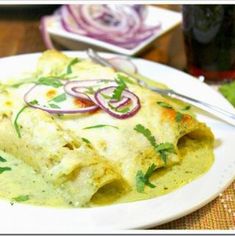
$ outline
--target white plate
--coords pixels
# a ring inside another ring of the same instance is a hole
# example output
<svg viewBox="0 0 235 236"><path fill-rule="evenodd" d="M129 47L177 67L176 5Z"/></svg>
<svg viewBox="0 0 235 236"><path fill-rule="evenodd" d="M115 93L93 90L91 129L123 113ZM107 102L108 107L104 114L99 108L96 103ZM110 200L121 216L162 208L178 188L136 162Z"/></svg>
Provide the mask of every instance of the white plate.
<svg viewBox="0 0 235 236"><path fill-rule="evenodd" d="M201 113L198 116L199 119L206 122L212 129L219 144L215 149L215 161L212 167L206 174L181 188L166 195L147 200L95 208L73 209L64 209L46 208L20 204L16 204L12 206L7 201L0 201L1 222L0 233L62 233L97 232L97 230L126 229L141 228L155 226L176 219L192 212L203 206L212 200L230 184L235 177L235 158L234 154L235 138L235 128L224 123L205 114ZM205 84L187 74L166 66L140 59L133 59L139 70L139 72L155 80L165 83L169 86L178 91L186 94L220 106L229 111L233 112L234 110L230 104L218 93ZM17 56L4 59L0 59L0 67L5 69L0 71L0 78L4 78L7 75L19 73L21 71L31 71L35 66L39 54L30 54L28 55ZM78 52L73 52L68 55L84 57L86 53ZM109 54L103 54L106 56L112 56Z"/></svg>
<svg viewBox="0 0 235 236"><path fill-rule="evenodd" d="M56 41L68 48L74 50L83 50L88 47L88 45L96 46L96 47L123 54L128 55L135 55L149 45L158 37L165 33L180 23L182 18L181 13L176 12L157 7L150 6L146 7L148 12L146 20L146 25L154 25L158 22L161 22L161 29L155 33L152 37L144 41L136 47L132 49L126 49L115 45L86 36L82 36L72 33L65 31L61 26L60 22L56 18L46 27L49 33L53 38Z"/></svg>

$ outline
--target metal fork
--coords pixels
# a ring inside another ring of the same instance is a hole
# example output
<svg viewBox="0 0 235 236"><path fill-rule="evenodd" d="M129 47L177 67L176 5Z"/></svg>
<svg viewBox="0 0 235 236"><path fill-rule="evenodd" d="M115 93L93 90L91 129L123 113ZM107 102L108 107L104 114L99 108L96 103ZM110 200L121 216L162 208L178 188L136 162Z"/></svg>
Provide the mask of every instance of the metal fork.
<svg viewBox="0 0 235 236"><path fill-rule="evenodd" d="M150 86L147 83L140 79L140 77L136 74L132 74L121 69L113 65L107 60L99 55L98 54L97 52L92 49L88 48L87 53L88 57L93 61L104 66L110 67L117 71L123 72L124 73L130 77L136 80L137 83L141 86L151 90L159 94L168 96L174 98L178 99L191 104L209 113L234 126L235 126L235 113L232 113L222 109L221 108L197 99L189 97L185 95L179 93L171 89L163 89Z"/></svg>

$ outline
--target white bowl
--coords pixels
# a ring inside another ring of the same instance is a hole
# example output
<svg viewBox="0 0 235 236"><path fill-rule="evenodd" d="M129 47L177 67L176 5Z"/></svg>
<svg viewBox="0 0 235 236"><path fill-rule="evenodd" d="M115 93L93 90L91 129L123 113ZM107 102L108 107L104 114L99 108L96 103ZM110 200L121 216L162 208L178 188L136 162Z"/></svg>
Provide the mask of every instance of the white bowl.
<svg viewBox="0 0 235 236"><path fill-rule="evenodd" d="M86 36L82 36L74 33L68 32L62 28L60 23L58 19L54 17L50 22L51 23L46 25L46 29L55 41L59 43L69 49L76 50L82 50L87 49L90 45L97 50L110 51L131 56L136 54L140 52L145 48L151 44L155 39L167 32L179 24L180 24L182 17L181 13L153 6L147 6L147 17L145 23L148 25L156 25L159 21L161 24L161 28L152 36L139 44L139 45L132 49L128 49L90 37Z"/></svg>

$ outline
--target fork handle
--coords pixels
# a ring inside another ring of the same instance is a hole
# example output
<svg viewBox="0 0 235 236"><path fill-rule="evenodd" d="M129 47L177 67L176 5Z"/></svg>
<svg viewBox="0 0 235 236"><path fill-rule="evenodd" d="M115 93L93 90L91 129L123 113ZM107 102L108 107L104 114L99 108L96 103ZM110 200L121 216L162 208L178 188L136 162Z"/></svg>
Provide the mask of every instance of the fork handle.
<svg viewBox="0 0 235 236"><path fill-rule="evenodd" d="M234 126L235 126L235 115L232 113L224 110L216 106L210 104L203 101L198 100L187 96L182 94L180 94L174 91L173 91L168 94L168 95L173 98L179 99L191 104L202 109L202 110L207 111L211 114Z"/></svg>

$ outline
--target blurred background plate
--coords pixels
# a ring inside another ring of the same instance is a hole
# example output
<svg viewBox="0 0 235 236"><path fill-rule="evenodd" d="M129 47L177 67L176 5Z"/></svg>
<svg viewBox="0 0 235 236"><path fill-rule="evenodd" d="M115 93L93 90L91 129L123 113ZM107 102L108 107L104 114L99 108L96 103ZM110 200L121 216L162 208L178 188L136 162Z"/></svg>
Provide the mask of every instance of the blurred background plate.
<svg viewBox="0 0 235 236"><path fill-rule="evenodd" d="M59 43L69 49L78 50L83 50L88 48L86 47L92 46L94 49L106 51L111 51L131 56L139 53L148 46L150 46L153 41L160 36L172 29L176 26L181 23L182 18L181 13L153 6L147 6L147 17L145 23L148 25L154 25L158 22L162 23L161 24L161 28L152 36L146 40L140 43L139 45L132 49L128 49L114 45L114 44L109 43L93 38L87 36L83 36L65 31L62 27L58 19L54 18L52 20L49 24L46 25L46 29L55 41Z"/></svg>

